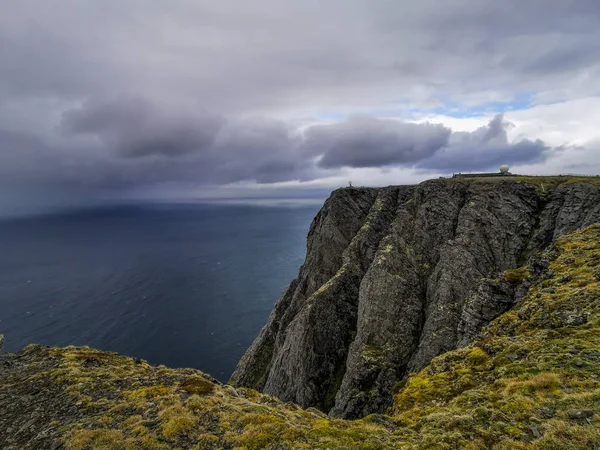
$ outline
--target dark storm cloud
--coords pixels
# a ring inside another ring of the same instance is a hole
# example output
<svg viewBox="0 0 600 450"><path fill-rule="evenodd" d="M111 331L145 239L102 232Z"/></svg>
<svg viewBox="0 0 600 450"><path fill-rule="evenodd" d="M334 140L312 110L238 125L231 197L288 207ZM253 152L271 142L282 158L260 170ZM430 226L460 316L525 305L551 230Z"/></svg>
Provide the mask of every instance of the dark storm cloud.
<svg viewBox="0 0 600 450"><path fill-rule="evenodd" d="M315 178L324 170L352 167L418 166L422 168L441 170L470 170L485 169L506 161L513 163L534 162L543 159L547 147L543 142L524 140L510 144L507 134L510 124L500 115L495 116L488 125L472 132L455 132L443 125L426 123L409 123L397 120L357 117L333 124L310 126L302 134L282 121L266 119L227 119L205 114L171 113L147 100L129 97L101 103L89 102L64 114L61 126L65 134L94 136L107 154L114 157L107 169L128 164L122 158L144 159L136 163L137 170L127 169L121 177L129 175L131 183L193 179L201 183L227 183L250 180L264 183ZM146 173L139 173L141 167L146 167Z"/></svg>
<svg viewBox="0 0 600 450"><path fill-rule="evenodd" d="M417 166L424 169L440 171L470 171L494 169L503 164L522 164L533 163L542 161L550 155L550 149L543 141L524 139L510 143L507 134L507 129L512 125L504 120L502 115L498 113L487 125L472 132L456 132L451 135L447 146L430 158L420 161Z"/></svg>
<svg viewBox="0 0 600 450"><path fill-rule="evenodd" d="M468 171L493 169L504 163L516 164L540 162L550 155L550 148L542 141L525 139L509 142L507 130L514 125L504 120L503 115L498 114L487 125L472 132L454 132L445 126L426 123L411 123L362 117L331 125L321 125L310 128L306 133L306 144L314 154L323 155L317 165L329 169L343 167L375 167L398 166L410 167L415 166L421 169L436 171Z"/></svg>
<svg viewBox="0 0 600 450"><path fill-rule="evenodd" d="M528 163L543 160L549 148L541 141L522 140L509 143L507 129L512 126L497 114L487 125L472 132L454 132L443 125L426 123L409 123L397 120L357 117L336 123L310 126L302 134L282 121L269 119L225 119L205 114L173 115L145 99L127 98L99 104L87 103L64 114L61 128L67 133L90 135L96 138L108 158L98 170L108 172L94 181L103 183L123 180L132 184L180 180L196 181L201 184L223 184L242 181L265 183L294 180L310 180L330 171L345 167L360 168L366 167L413 166L430 170L483 170L504 163Z"/></svg>
<svg viewBox="0 0 600 450"><path fill-rule="evenodd" d="M169 156L175 156L191 152L201 151L211 146L223 122L221 118L208 116L188 116L177 113L170 113L151 103L138 98L126 98L113 101L100 103L88 102L78 109L66 112L63 117L62 126L65 131L75 134L96 134L105 144L116 152L124 156L137 157L155 154Z"/></svg>
<svg viewBox="0 0 600 450"><path fill-rule="evenodd" d="M60 127L64 136L88 136L100 145L100 151L109 158L97 168L99 172L119 170L119 179L128 179L130 184L147 183L179 180L195 181L201 184L219 184L251 180L259 182L272 182L308 178L302 171L308 168L299 155L300 139L299 134L290 129L285 122L268 119L226 119L219 116L191 111L186 113L169 111L146 99L130 97L100 103L87 102L79 108L67 111L63 116ZM99 150L89 149L92 153Z"/></svg>
<svg viewBox="0 0 600 450"><path fill-rule="evenodd" d="M441 125L357 117L338 123L311 126L301 132L282 121L267 119L228 119L202 114L174 117L148 100L128 98L99 104L87 103L64 113L60 128L63 140L60 144L47 142L41 137L1 130L0 177L5 185L18 184L22 186L40 184L64 191L72 190L92 192L96 190L124 189L167 182L194 182L200 185L216 185L247 181L266 183L295 180L310 180L334 173L341 168L404 166L436 171L484 170L505 163L528 163L543 160L549 149L542 141L522 140L510 143L506 131L511 125L500 115L495 116L488 125L472 132L454 132Z"/></svg>
<svg viewBox="0 0 600 450"><path fill-rule="evenodd" d="M310 128L306 134L306 145L316 153L323 155L319 162L319 166L327 169L342 167L380 167L412 163L419 161L432 155L447 144L451 130L441 125L435 125L427 123L419 124L365 117L356 117L337 124L316 126Z"/></svg>
<svg viewBox="0 0 600 450"><path fill-rule="evenodd" d="M305 171L309 169L301 153L301 142L300 135L283 121L266 119L251 119L237 120L233 119L228 122L215 141L214 152L219 158L216 167L222 182L253 180L260 182L272 182L311 178Z"/></svg>

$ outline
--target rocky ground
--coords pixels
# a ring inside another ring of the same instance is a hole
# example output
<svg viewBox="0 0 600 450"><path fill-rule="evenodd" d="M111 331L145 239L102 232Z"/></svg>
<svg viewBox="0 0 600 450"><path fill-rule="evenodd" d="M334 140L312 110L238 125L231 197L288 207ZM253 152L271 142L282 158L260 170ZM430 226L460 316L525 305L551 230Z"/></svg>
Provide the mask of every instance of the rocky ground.
<svg viewBox="0 0 600 450"><path fill-rule="evenodd" d="M528 288L511 308L485 327L470 346L434 357L429 366L394 385L387 415L376 414L354 421L335 419L313 408L304 409L253 390L220 384L200 371L152 366L141 360L83 347L54 348L32 345L20 353L0 354L0 448L5 449L235 449L458 449L587 450L600 448L600 225L594 225L560 238L525 267L515 267L486 282L491 286L527 284ZM377 350L367 356L377 361Z"/></svg>

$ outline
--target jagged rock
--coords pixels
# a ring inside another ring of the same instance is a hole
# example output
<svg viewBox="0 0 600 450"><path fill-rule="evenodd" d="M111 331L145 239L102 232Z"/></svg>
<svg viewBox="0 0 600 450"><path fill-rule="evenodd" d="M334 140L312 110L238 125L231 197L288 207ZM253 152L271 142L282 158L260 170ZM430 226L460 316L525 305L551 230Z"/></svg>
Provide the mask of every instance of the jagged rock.
<svg viewBox="0 0 600 450"><path fill-rule="evenodd" d="M387 233L395 211L399 188L390 188L379 192L363 224L342 255L342 264L334 276L306 299L304 306L290 322L284 332L279 334L275 344L277 350L271 363L270 372L264 387L264 392L305 406L317 406L324 410L331 408L344 371L348 347L355 334L359 287L365 272L375 254L379 241Z"/></svg>
<svg viewBox="0 0 600 450"><path fill-rule="evenodd" d="M376 189L340 189L333 193L315 219L309 233L306 261L299 274L275 306L268 323L242 359L231 379L234 384L255 388L286 401L317 407L334 416L354 418L385 411L390 405L392 387L410 372L420 371L437 355L469 344L489 322L505 312L524 297L533 278L543 276L549 263L537 257L539 251L564 234L600 220L600 187L597 183L573 182L541 189L517 180L440 179L428 181L416 186L391 187ZM588 318L584 312L559 311L551 319L575 325ZM504 271L527 265L531 271L515 281L504 281Z"/></svg>
<svg viewBox="0 0 600 450"><path fill-rule="evenodd" d="M3 350L4 342L5 342L5 338L3 334L0 334L0 352L4 351Z"/></svg>
<svg viewBox="0 0 600 450"><path fill-rule="evenodd" d="M333 193L316 216L311 225L307 240L307 255L298 277L291 283L275 306L269 318L268 324L264 327L257 338L240 361L232 377L232 381L241 386L248 386L262 390L267 380L276 350L282 345L285 340L288 325L306 303L308 298L336 274L342 265L342 254L363 225L378 193L378 189L340 189Z"/></svg>

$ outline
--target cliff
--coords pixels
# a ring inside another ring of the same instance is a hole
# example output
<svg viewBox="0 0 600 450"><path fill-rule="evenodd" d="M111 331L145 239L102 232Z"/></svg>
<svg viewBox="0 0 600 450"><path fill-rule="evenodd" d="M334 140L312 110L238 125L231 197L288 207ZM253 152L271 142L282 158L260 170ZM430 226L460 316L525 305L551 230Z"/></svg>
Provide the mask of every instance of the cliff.
<svg viewBox="0 0 600 450"><path fill-rule="evenodd" d="M529 285L511 308L483 328L470 346L434 357L429 366L394 385L388 415L375 414L353 421L332 418L313 408L304 409L251 389L221 384L197 370L149 366L145 361L82 347L52 348L33 345L18 353L0 354L0 448L8 450L47 449L85 450L90 449L132 450L137 449L314 449L397 449L538 450L561 449L586 450L600 448L600 223L556 239L526 267L509 270L484 285L504 292L506 283Z"/></svg>
<svg viewBox="0 0 600 450"><path fill-rule="evenodd" d="M308 238L306 261L273 310L268 322L240 362L232 378L233 384L252 388L304 407L315 407L336 417L355 418L385 411L392 403L392 387L409 374L421 370L437 355L468 345L479 335L482 328L521 299L529 287L527 279L496 281L506 270L518 268L531 261L533 272L542 270L531 259L558 237L600 220L600 184L596 178L538 177L450 179L431 180L416 186L401 186L376 189L348 188L334 191L312 223Z"/></svg>

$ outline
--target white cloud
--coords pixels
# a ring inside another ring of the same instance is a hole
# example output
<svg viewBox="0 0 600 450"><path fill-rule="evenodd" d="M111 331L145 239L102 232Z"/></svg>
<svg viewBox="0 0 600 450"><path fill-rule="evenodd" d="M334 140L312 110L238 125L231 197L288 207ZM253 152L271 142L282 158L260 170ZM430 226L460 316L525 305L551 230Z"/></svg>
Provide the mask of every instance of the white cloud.
<svg viewBox="0 0 600 450"><path fill-rule="evenodd" d="M600 122L600 97L589 97L558 103L535 106L529 109L507 113L506 118L515 123L516 128L512 131L514 135L536 135L540 138L547 141L553 145L561 145L567 143L577 145L583 145L599 137L600 133L598 126Z"/></svg>

